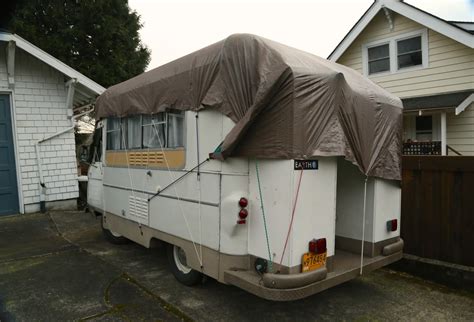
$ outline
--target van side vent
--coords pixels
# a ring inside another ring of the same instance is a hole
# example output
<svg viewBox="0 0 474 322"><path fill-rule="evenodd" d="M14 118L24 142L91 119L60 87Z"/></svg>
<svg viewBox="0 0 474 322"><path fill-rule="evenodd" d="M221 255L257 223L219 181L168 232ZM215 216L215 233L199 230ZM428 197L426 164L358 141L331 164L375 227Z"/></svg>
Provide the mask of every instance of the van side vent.
<svg viewBox="0 0 474 322"><path fill-rule="evenodd" d="M131 151L133 152L129 152L128 157L129 164L132 166L151 166L164 165L164 157L162 152L154 151L147 151L143 152Z"/></svg>
<svg viewBox="0 0 474 322"><path fill-rule="evenodd" d="M133 216L137 218L142 223L148 223L148 199L133 196L129 196L129 212L130 216Z"/></svg>

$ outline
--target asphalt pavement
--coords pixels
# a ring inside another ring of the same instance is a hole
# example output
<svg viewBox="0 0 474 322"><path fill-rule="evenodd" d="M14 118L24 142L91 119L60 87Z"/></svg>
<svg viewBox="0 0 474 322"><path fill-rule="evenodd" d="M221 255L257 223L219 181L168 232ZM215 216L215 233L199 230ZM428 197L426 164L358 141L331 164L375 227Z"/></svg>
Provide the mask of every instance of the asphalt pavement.
<svg viewBox="0 0 474 322"><path fill-rule="evenodd" d="M191 288L179 284L168 270L164 248L146 249L133 243L125 245L111 245L103 239L100 226L100 219L88 213L78 212L57 212L48 214L37 214L0 217L0 321L76 321L81 320L104 321L285 321L338 320L407 320L422 321L445 320L474 320L474 293L461 289L455 289L388 268L383 268L300 301L283 303L263 300L235 287L222 284L210 279L201 285Z"/></svg>

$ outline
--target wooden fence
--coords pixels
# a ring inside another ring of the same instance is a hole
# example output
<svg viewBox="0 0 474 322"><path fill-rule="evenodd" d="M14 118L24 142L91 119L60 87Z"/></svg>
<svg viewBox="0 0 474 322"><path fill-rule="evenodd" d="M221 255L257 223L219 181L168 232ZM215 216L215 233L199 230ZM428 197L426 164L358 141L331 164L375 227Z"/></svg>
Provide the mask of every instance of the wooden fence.
<svg viewBox="0 0 474 322"><path fill-rule="evenodd" d="M463 265L474 266L474 157L460 156L403 156L402 195L401 235L405 242L404 252L426 258L434 259Z"/></svg>

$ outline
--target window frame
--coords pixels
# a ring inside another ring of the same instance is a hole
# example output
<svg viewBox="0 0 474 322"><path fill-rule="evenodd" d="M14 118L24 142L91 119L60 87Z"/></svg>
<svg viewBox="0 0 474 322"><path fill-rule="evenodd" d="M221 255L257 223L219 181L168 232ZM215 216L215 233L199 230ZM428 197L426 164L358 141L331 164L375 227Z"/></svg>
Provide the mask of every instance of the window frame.
<svg viewBox="0 0 474 322"><path fill-rule="evenodd" d="M434 124L435 120L435 118L430 114L426 115L419 115L415 116L415 120L414 125L415 125L414 130L414 134L417 141L420 141L418 137L418 135L430 135L430 137L431 137L429 141L434 141L435 128ZM430 120L430 129L428 130L418 130L417 125L417 118L422 118L422 117L431 119ZM421 141L425 141L426 140L421 140Z"/></svg>
<svg viewBox="0 0 474 322"><path fill-rule="evenodd" d="M106 137L105 151L143 150L181 150L186 148L186 111L174 110L171 111L168 110L151 115L143 114L126 117L113 117L107 118L104 129L104 133ZM161 123L164 127L164 138L163 147L159 146L153 147L146 147L144 143L144 136L145 128L160 125ZM175 115L174 117L182 119L182 146L169 147L169 136L170 138L169 129L169 114ZM128 122L129 118L137 117L140 116L141 143L140 147L129 148L128 131ZM109 149L107 145L109 133L119 132L120 142L120 149ZM163 115L163 120L144 124L145 116L156 117L162 113ZM119 119L120 128L111 130L109 127L109 120L112 118ZM123 137L125 134L125 140Z"/></svg>
<svg viewBox="0 0 474 322"><path fill-rule="evenodd" d="M428 35L428 31L426 28L418 30L371 42L362 45L362 64L364 76L371 77L375 77L413 71L421 69L427 68L429 63ZM398 54L397 45L399 41L405 40L413 38L421 36L422 64L408 67L398 68ZM389 51L390 69L386 71L369 74L369 70L368 49L389 43Z"/></svg>
<svg viewBox="0 0 474 322"><path fill-rule="evenodd" d="M376 44L369 46L368 45L366 49L367 53L367 72L369 73L370 68L369 64L372 62L383 59L387 59L385 57L383 58L378 58L380 59L370 61L369 54L369 49L382 46L388 45L388 53L389 65L389 69L386 71L376 72L369 75L371 75L385 73L390 71L391 69L391 59L390 46L390 42L386 41L388 42L384 42Z"/></svg>
<svg viewBox="0 0 474 322"><path fill-rule="evenodd" d="M132 150L143 149L143 115L141 114L137 115L133 115L125 118L123 119L126 119L126 134L125 141L126 147L124 147L128 150ZM129 120L135 117L139 117L140 119L140 146L138 147L130 147L129 132Z"/></svg>
<svg viewBox="0 0 474 322"><path fill-rule="evenodd" d="M107 119L106 125L105 128L104 126L106 135L105 140L105 150L108 151L119 151L124 150L122 136L123 122L121 117L111 117ZM119 132L119 148L117 149L110 149L108 145L109 135L109 134L114 132ZM119 121L119 125L118 129L110 129L110 119L112 118L120 120Z"/></svg>

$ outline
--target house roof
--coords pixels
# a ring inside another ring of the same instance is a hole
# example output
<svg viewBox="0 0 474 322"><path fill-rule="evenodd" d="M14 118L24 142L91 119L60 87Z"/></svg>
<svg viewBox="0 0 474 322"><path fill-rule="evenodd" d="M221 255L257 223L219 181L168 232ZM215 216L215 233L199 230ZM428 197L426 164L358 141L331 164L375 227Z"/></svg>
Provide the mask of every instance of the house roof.
<svg viewBox="0 0 474 322"><path fill-rule="evenodd" d="M71 79L76 79L76 85L74 101L74 106L78 107L89 102L91 98L93 98L105 91L105 88L66 64L19 36L8 32L0 31L0 40L5 42L14 41L16 46L35 57L41 61L55 69Z"/></svg>
<svg viewBox="0 0 474 322"><path fill-rule="evenodd" d="M410 98L402 99L403 104L405 112L423 110L423 109L456 108L462 103L469 97L474 95L472 90L464 91L449 93L427 96ZM463 111L462 107L459 113Z"/></svg>
<svg viewBox="0 0 474 322"><path fill-rule="evenodd" d="M383 8L391 9L390 10L406 17L437 32L455 40L471 48L474 48L474 35L472 35L472 29L469 22L450 22L429 13L400 0L375 0L374 2L345 36L328 57L328 60L337 61L359 35L378 13Z"/></svg>

